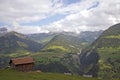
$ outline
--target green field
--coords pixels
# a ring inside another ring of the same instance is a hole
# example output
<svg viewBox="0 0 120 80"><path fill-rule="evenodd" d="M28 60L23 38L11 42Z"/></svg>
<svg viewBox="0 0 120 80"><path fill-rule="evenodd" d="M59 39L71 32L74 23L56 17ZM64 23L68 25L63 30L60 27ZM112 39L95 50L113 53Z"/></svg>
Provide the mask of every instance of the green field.
<svg viewBox="0 0 120 80"><path fill-rule="evenodd" d="M14 70L10 69L5 69L7 70L0 70L0 80L98 80L100 79L92 78L88 78L82 77L75 75L68 75L56 73L50 73L36 72L37 71L31 72L18 72Z"/></svg>

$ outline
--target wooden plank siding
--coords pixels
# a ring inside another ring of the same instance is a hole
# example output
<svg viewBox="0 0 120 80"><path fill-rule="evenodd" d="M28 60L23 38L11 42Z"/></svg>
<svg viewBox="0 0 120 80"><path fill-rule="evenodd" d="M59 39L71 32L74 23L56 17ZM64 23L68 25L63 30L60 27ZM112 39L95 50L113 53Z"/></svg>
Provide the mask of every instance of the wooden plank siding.
<svg viewBox="0 0 120 80"><path fill-rule="evenodd" d="M31 57L27 58L29 57L25 58L21 58L11 59L9 63L11 67L17 70L18 71L27 72L28 71L32 71L34 65L34 61Z"/></svg>
<svg viewBox="0 0 120 80"><path fill-rule="evenodd" d="M30 71L32 71L33 67L34 64L30 63L29 64L25 64L17 65L15 67L16 70L25 72Z"/></svg>

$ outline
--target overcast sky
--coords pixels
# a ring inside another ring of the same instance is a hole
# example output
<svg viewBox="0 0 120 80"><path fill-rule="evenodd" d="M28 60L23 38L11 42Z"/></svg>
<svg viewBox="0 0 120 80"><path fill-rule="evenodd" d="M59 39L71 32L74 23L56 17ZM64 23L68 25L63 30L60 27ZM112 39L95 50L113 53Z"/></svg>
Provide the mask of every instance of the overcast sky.
<svg viewBox="0 0 120 80"><path fill-rule="evenodd" d="M104 30L108 28L110 26L117 23L120 23L120 0L0 0L0 27L7 27L11 32L11 30L16 31L22 33L33 33L52 32L59 32L63 31L79 33L82 31L93 31Z"/></svg>

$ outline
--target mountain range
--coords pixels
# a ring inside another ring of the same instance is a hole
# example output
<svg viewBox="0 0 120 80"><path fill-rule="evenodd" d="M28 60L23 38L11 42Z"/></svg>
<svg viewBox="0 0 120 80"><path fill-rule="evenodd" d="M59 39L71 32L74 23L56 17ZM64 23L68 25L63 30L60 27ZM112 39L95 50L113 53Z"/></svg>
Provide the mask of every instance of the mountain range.
<svg viewBox="0 0 120 80"><path fill-rule="evenodd" d="M23 34L15 32L4 32L0 33L0 68L3 68L7 66L8 64L9 59L13 57L17 57L30 56L34 58L36 62L34 69L38 69L43 71L44 72L59 72L63 73L65 72L69 72L82 75L91 75L95 77L110 78L115 78L119 76L120 62L119 58L120 46L120 24L117 24L110 27L110 28L104 31L98 31L92 32L88 31L82 32L79 34L77 34L69 32L49 33L45 33L27 34ZM109 74L106 73L110 72L109 73Z"/></svg>
<svg viewBox="0 0 120 80"><path fill-rule="evenodd" d="M97 37L101 34L95 35L97 36L92 37L93 39L85 37L85 38L80 36L82 35L69 32L51 33L47 33L29 34L23 34L19 33L12 31L14 32L1 32L0 41L0 67L3 68L7 66L9 62L9 59L13 57L31 56L36 60L36 65L34 69L39 69L43 71L52 72L64 72L64 71L68 72L79 73L79 56L78 56L81 50L91 43L95 38L93 37ZM100 32L86 32L89 34L83 34L86 35L93 35L98 33ZM62 68L58 68L58 66L60 67ZM86 33L85 31L84 33Z"/></svg>
<svg viewBox="0 0 120 80"><path fill-rule="evenodd" d="M79 61L79 55L82 49L89 45L95 38L91 39L89 40L89 38L85 37L87 38L80 37L80 35L79 34L75 34L70 32L64 32L60 33L49 33L51 34L45 33L41 35L34 34L30 35L28 35L28 37L40 43L42 43L43 42L44 46L41 50L41 51L36 54L30 55L35 58L37 62L36 65L35 69L39 69L43 71L52 72L70 72L79 74L79 69L80 71L79 66L80 62ZM94 32L87 32L89 33L93 33ZM99 37L97 36L99 35L95 36L93 37ZM46 45L44 42L44 41L46 41ZM99 33L100 32L96 32L94 33ZM37 37L33 37L36 35ZM44 34L45 36L43 39ZM88 35L90 34L85 34ZM35 39L37 38L37 40ZM88 39L89 41L87 41ZM58 67L59 65L59 69ZM41 37L43 38L40 38Z"/></svg>

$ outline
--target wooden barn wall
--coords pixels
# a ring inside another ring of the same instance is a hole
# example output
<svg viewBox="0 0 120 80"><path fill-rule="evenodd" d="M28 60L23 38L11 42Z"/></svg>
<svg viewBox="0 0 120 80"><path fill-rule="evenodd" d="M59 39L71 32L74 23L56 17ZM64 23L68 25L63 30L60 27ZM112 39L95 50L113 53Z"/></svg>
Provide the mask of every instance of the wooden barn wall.
<svg viewBox="0 0 120 80"><path fill-rule="evenodd" d="M24 71L22 72L27 71L32 71L33 67L34 64L32 63L28 63L30 64L23 64L17 65L16 64L15 69L19 71Z"/></svg>

